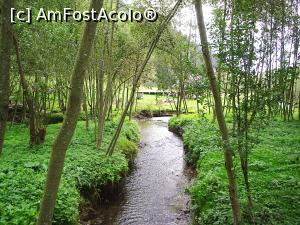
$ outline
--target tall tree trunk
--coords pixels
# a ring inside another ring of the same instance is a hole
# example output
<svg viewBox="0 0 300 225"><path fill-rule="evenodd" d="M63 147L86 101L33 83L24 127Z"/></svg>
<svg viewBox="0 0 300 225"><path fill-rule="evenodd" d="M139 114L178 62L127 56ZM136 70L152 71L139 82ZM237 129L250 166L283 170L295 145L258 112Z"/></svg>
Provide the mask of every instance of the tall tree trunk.
<svg viewBox="0 0 300 225"><path fill-rule="evenodd" d="M12 38L12 25L10 21L10 9L14 7L15 3L15 0L3 0L1 6L2 16L1 16L0 51L0 155L3 147L6 127L6 123L8 115L8 110L10 90L10 64L11 60Z"/></svg>
<svg viewBox="0 0 300 225"><path fill-rule="evenodd" d="M99 103L98 124L96 136L96 145L98 149L101 147L103 136L104 129L105 123L105 118L106 114L105 105L106 104L104 98L104 66L105 48L106 42L104 38L104 41L101 58L100 61L100 67L97 76L98 82L99 82L97 90L98 94L97 98L98 98Z"/></svg>
<svg viewBox="0 0 300 225"><path fill-rule="evenodd" d="M87 22L83 35L71 79L71 88L69 94L66 115L60 131L54 143L49 164L47 178L38 218L37 225L48 225L52 223L52 219L59 185L63 169L66 152L76 127L78 117L80 112L83 88L85 73L87 66L92 46L96 32L97 22L92 21L88 23ZM90 10L93 9L99 12L103 4L103 0L93 0L90 6Z"/></svg>
<svg viewBox="0 0 300 225"><path fill-rule="evenodd" d="M221 98L218 87L213 67L209 50L206 32L203 15L202 6L202 0L195 0L195 8L197 16L198 25L202 46L203 55L205 62L208 76L210 83L211 88L215 102L215 109L220 131L222 135L225 163L229 184L229 192L231 203L232 210L233 214L234 224L236 225L241 223L240 207L239 203L235 173L233 162L233 155L232 150L230 146L229 139L229 135L224 116L223 111Z"/></svg>

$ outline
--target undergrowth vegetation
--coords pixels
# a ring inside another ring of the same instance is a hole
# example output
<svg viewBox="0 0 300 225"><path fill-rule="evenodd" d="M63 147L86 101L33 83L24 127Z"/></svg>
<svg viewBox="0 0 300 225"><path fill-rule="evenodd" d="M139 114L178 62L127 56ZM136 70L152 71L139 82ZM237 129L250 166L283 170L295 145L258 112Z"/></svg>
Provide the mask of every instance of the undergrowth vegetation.
<svg viewBox="0 0 300 225"><path fill-rule="evenodd" d="M118 182L121 178L128 170L128 161L136 152L136 145L139 139L139 131L137 125L133 122L126 122L117 145L117 149L112 157L106 156L104 150L111 138L113 132L117 124L113 122L107 122L105 128L103 149L97 150L95 146L95 139L94 130L87 131L84 127L84 122L79 122L67 154L62 181L60 185L58 197L55 210L53 223L61 225L66 224L78 224L79 216L79 206L81 201L80 194L81 190L94 188L98 189L107 184ZM27 128L23 125L16 125L10 128L6 136L6 140L3 154L0 160L0 224L5 225L9 224L14 225L26 225L35 224L39 207L39 203L43 193L43 188L46 175L51 146L58 131L61 125L56 124L48 126L46 140L44 144L38 147L30 149L28 146L28 139Z"/></svg>
<svg viewBox="0 0 300 225"><path fill-rule="evenodd" d="M236 170L243 215L243 224L290 224L294 225L299 224L300 218L299 201L300 203L300 154L299 150L300 144L300 121L288 122L272 121L264 129L260 131L257 141L250 153L249 172L253 204L252 213L249 213L247 206L247 198L243 186L242 172L241 172L238 154L235 151L235 166ZM230 203L228 195L228 184L226 172L224 165L223 152L218 132L217 127L206 119L192 115L178 117L174 117L170 120L169 125L170 130L177 131L183 131L183 138L184 144L187 150L186 160L197 167L197 176L194 181L192 186L187 190L192 200L192 207L196 220L200 224L232 224Z"/></svg>

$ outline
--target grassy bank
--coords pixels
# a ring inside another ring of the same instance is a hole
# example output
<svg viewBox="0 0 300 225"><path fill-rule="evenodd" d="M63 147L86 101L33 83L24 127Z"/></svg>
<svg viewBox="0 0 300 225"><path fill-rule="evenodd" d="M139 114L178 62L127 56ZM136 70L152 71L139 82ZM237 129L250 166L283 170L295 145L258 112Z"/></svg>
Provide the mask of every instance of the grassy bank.
<svg viewBox="0 0 300 225"><path fill-rule="evenodd" d="M135 107L136 111L136 113L140 113L141 111L145 111L153 114L159 114L159 112L175 112L176 110L172 97L168 97L160 95L153 95L145 94L142 99L138 99ZM197 100L187 99L187 105L189 112L197 112L197 106L196 101Z"/></svg>
<svg viewBox="0 0 300 225"><path fill-rule="evenodd" d="M54 224L78 224L79 218L79 206L82 201L80 191L87 189L100 189L105 185L118 182L121 178L128 170L128 161L132 155L136 150L136 145L139 139L139 131L137 125L133 122L126 122L118 142L116 153L111 157L106 156L104 150L109 142L116 125L114 122L108 122L105 128L104 143L104 148L98 151L95 147L95 139L93 131L86 131L84 127L84 122L79 122L70 146L68 150L64 168L63 176L60 187L54 215ZM61 124L50 125L47 129L47 135L45 143L41 146L31 149L24 143L28 143L28 129L23 125L17 125L12 127L7 134L3 154L0 160L0 224L23 225L35 224L40 200L42 196L43 188L52 144Z"/></svg>
<svg viewBox="0 0 300 225"><path fill-rule="evenodd" d="M251 151L249 164L251 191L254 203L253 212L253 218L249 218L246 213L246 196L244 191L241 170L239 164L239 160L236 153L235 161L239 190L243 213L244 224L299 224L300 218L300 210L299 208L300 196L300 125L299 121L291 122L283 122L277 121L269 124L262 130L257 142ZM232 224L231 217L231 211L227 188L227 178L224 164L222 148L221 147L217 127L206 120L198 118L195 116L184 116L180 118L172 118L169 123L170 129L177 132L183 132L183 136L184 144L188 150L186 158L189 163L196 165L197 171L197 176L188 192L192 200L192 207L196 220L200 224Z"/></svg>

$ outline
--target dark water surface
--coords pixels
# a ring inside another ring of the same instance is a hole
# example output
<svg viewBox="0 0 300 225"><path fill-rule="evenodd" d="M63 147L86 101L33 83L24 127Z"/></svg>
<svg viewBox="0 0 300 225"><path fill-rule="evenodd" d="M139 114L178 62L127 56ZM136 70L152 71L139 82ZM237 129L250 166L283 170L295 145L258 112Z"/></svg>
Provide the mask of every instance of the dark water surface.
<svg viewBox="0 0 300 225"><path fill-rule="evenodd" d="M189 207L189 198L184 194L184 190L188 183L189 178L186 174L183 156L184 156L183 145L181 139L171 132L168 131L167 123L169 118L165 117L160 117L145 121L139 121L141 132L141 142L139 146L138 154L133 163L131 171L124 180L124 183L120 189L121 194L109 202L102 205L100 209L96 210L94 217L84 224L115 225L186 225L190 224Z"/></svg>

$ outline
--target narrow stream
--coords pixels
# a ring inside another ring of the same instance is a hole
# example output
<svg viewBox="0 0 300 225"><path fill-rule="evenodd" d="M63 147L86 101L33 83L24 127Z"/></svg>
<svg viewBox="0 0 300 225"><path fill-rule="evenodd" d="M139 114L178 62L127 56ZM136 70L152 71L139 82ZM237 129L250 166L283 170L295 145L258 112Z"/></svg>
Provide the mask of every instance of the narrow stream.
<svg viewBox="0 0 300 225"><path fill-rule="evenodd" d="M168 117L160 117L145 121L139 121L141 132L141 142L139 146L138 154L133 163L131 171L125 179L124 183L120 189L120 196L116 196L116 198L108 203L102 205L95 214L95 218L85 224L115 225L188 225L190 220L189 211L189 199L183 191L188 184L189 180L185 167L183 156L184 156L183 145L181 139L171 132L169 132L167 127Z"/></svg>

